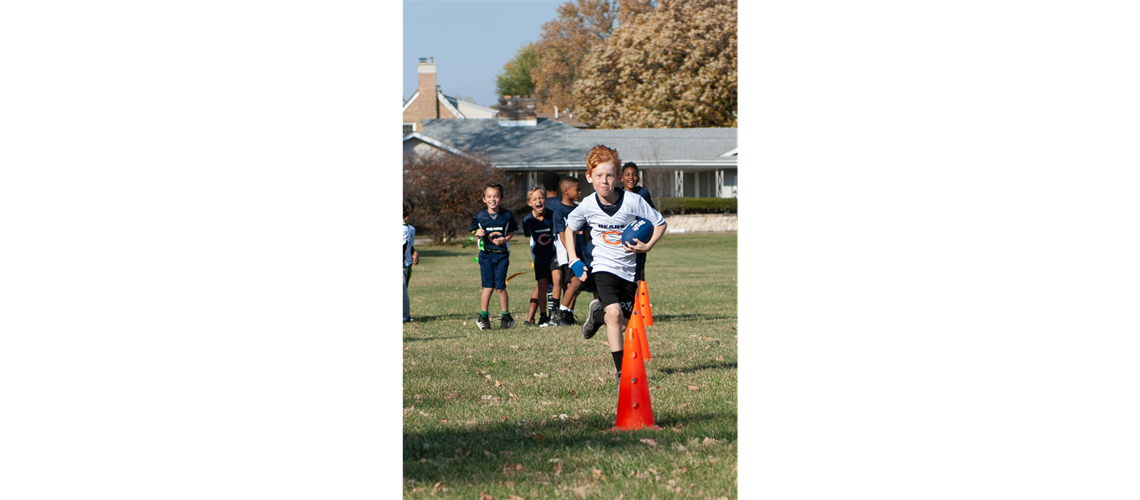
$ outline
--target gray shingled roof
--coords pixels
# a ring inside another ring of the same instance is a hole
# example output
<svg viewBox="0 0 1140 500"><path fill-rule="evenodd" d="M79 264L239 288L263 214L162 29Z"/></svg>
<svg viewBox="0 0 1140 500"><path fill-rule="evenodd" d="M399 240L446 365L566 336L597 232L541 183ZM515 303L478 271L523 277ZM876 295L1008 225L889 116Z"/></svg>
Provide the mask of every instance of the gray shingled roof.
<svg viewBox="0 0 1140 500"><path fill-rule="evenodd" d="M496 119L435 119L423 121L425 135L460 149L487 153L495 165L504 168L552 167L556 166L575 167L584 166L586 154L593 145L602 144L617 149L624 161L633 161L644 167L661 166L706 166L736 167L737 156L721 157L725 153L737 148L737 128L640 129L577 129L554 120L539 118L536 126L502 127Z"/></svg>

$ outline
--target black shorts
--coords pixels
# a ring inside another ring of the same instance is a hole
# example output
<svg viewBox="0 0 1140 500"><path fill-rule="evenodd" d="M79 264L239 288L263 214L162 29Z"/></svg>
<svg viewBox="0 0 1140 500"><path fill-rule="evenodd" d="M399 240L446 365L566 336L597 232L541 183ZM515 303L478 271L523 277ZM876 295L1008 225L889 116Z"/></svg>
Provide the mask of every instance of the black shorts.
<svg viewBox="0 0 1140 500"><path fill-rule="evenodd" d="M542 280L544 279L548 281L552 279L552 269L557 269L558 267L557 263L554 259L549 262L536 262L534 266L534 272L536 281Z"/></svg>
<svg viewBox="0 0 1140 500"><path fill-rule="evenodd" d="M599 299L603 307L616 303L620 305L624 317L628 319L632 313L637 290L637 286L635 282L625 280L609 272L599 272L592 275L594 279Z"/></svg>

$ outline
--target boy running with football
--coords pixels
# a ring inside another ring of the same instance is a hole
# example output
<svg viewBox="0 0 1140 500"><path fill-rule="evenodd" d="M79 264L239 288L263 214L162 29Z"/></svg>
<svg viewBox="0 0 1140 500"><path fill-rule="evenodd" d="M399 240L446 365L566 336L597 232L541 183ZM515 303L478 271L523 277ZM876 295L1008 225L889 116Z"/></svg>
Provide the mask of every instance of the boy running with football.
<svg viewBox="0 0 1140 500"><path fill-rule="evenodd" d="M665 233L666 223L662 215L637 194L626 191L619 186L621 161L616 150L600 145L591 149L586 157L587 168L586 177L596 191L567 216L564 242L572 270L579 279L586 280L589 274L593 275L599 298L591 302L582 331L584 339L592 338L604 323L606 327L610 350L615 364L619 385L622 366L624 328L632 312L637 289L635 281L636 254L649 252ZM639 218L647 219L654 227L649 241L633 240L633 244L622 243L622 230ZM593 260L589 269L580 259L573 232L588 227L594 243Z"/></svg>

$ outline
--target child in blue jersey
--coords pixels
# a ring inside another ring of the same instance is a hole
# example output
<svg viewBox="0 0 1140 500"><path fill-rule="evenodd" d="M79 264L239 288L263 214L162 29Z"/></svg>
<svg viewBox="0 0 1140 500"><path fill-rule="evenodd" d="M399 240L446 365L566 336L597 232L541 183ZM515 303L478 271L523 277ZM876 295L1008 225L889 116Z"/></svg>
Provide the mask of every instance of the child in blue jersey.
<svg viewBox="0 0 1140 500"><path fill-rule="evenodd" d="M579 293L589 287L583 282L571 274L567 267L569 260L565 260L562 266L567 283L557 313L552 316L552 323L559 326L568 326L576 324L573 310ZM581 193L580 182L576 177L564 176L561 182L563 197L559 210L555 212L554 230L560 236L560 240L563 246L567 245L562 234L566 229L565 225L566 219L577 207L575 203L581 200ZM584 253L583 249L588 248L589 236L580 231L575 233L574 239L580 254Z"/></svg>
<svg viewBox="0 0 1140 500"><path fill-rule="evenodd" d="M523 218L521 225L525 236L531 238L531 247L536 284L537 297L533 293L524 325L537 326L547 326L549 319L546 307L547 297L545 292L552 277L552 272L557 266L554 244L553 221L553 215L545 206L545 191L543 186L535 186L528 191L528 204L533 210ZM535 323L535 315L538 310L542 311L539 321Z"/></svg>
<svg viewBox="0 0 1140 500"><path fill-rule="evenodd" d="M592 301L582 331L584 338L590 339L602 325L606 327L609 346L620 384L624 329L633 309L637 288L635 280L636 254L649 252L666 232L666 223L663 217L641 197L620 187L620 159L616 150L598 144L587 155L587 179L597 191L585 200L567 217L565 234L571 270L581 279L594 278L597 289L598 300ZM647 219L655 228L649 241L633 240L633 244L622 243L622 230L637 218ZM579 260L579 251L573 240L573 231L585 229L590 231L595 245L592 264L587 266Z"/></svg>
<svg viewBox="0 0 1140 500"><path fill-rule="evenodd" d="M405 199L403 203L403 214L404 218L403 235L403 322L408 322L413 321L410 315L410 301L408 293L408 286L412 272L412 265L419 265L418 252L414 249L415 228L407 223L409 217L414 210L414 206L411 201Z"/></svg>
<svg viewBox="0 0 1140 500"><path fill-rule="evenodd" d="M651 193L643 186L638 185L640 180L640 175L638 166L633 162L626 162L622 167L622 172L621 181L625 190L639 195L648 203L650 207L655 209L655 205L651 197ZM643 281L646 258L646 253L638 253L636 256L636 262L635 281Z"/></svg>
<svg viewBox="0 0 1140 500"><path fill-rule="evenodd" d="M548 303L549 309L547 314L552 317L556 317L553 313L557 311L563 292L566 288L564 276L570 274L564 270L567 263L565 250L556 235L554 242L557 266L552 272L551 282L547 290L537 290L532 294L532 298L537 298L538 293L546 292L548 296ZM556 171L548 170L543 172L542 181L546 194L545 208L556 214L560 212L562 196L560 184L562 178Z"/></svg>
<svg viewBox="0 0 1140 500"><path fill-rule="evenodd" d="M470 229L475 235L483 240L483 248L478 255L482 288L480 314L475 323L481 331L491 328L488 311L492 291L498 291L501 308L501 329L508 329L515 323L509 312L509 299L506 288L506 278L509 261L509 242L518 228L512 213L508 210L500 206L503 194L503 187L496 183L489 183L484 189L483 201L488 208L479 212L472 219Z"/></svg>

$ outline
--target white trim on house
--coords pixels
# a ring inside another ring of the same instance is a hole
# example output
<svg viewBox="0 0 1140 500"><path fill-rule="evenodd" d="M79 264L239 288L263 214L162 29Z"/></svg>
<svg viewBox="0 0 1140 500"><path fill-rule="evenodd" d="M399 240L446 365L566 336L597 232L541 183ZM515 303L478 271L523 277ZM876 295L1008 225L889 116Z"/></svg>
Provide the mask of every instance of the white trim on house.
<svg viewBox="0 0 1140 500"><path fill-rule="evenodd" d="M727 152L720 155L720 157L738 156L737 155L738 148L733 148L733 149Z"/></svg>
<svg viewBox="0 0 1140 500"><path fill-rule="evenodd" d="M419 93L418 90L404 103L403 107L403 111L406 111L408 108L412 103L418 96Z"/></svg>
<svg viewBox="0 0 1140 500"><path fill-rule="evenodd" d="M404 143L405 142L412 139L417 139L423 142L448 152L462 156L471 159L478 159L460 150L435 139L418 132L413 132L415 133L405 135L403 138Z"/></svg>
<svg viewBox="0 0 1140 500"><path fill-rule="evenodd" d="M459 111L456 107L452 106L450 102L444 94L439 90L437 90L437 98L456 118L460 119L464 119L467 117Z"/></svg>

